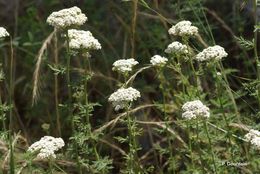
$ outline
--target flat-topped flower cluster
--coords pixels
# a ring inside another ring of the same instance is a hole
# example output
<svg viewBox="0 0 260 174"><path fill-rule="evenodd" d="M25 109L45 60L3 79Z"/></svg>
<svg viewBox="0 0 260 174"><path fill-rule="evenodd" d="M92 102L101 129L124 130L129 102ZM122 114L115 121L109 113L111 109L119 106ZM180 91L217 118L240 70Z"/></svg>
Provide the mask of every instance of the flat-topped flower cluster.
<svg viewBox="0 0 260 174"><path fill-rule="evenodd" d="M224 49L224 48L218 45L214 45L216 46L209 47L203 50L203 51L196 55L195 59L198 61L202 62L205 61L209 61L214 60L218 61L223 59L221 58L227 57L228 55Z"/></svg>
<svg viewBox="0 0 260 174"><path fill-rule="evenodd" d="M170 28L168 31L170 35L180 36L182 37L186 36L190 36L197 35L198 33L198 28L194 26L191 25L193 24L189 21L182 21L178 23Z"/></svg>
<svg viewBox="0 0 260 174"><path fill-rule="evenodd" d="M187 46L177 41L175 41L170 44L168 46L165 50L166 53L171 54L186 54L188 53L188 49Z"/></svg>
<svg viewBox="0 0 260 174"><path fill-rule="evenodd" d="M31 152L38 152L37 157L41 159L50 158L56 158L55 152L62 148L65 144L62 138L55 138L51 136L44 136L38 141L34 143L29 147L28 151Z"/></svg>
<svg viewBox="0 0 260 174"><path fill-rule="evenodd" d="M155 55L151 58L150 63L154 66L159 66L159 67L163 66L167 63L168 59L159 55Z"/></svg>
<svg viewBox="0 0 260 174"><path fill-rule="evenodd" d="M193 100L195 101L190 101L185 103L182 107L183 113L182 112L182 117L189 120L192 119L198 118L201 117L208 118L210 115L209 108L203 104L200 100Z"/></svg>
<svg viewBox="0 0 260 174"><path fill-rule="evenodd" d="M127 108L131 102L132 102L141 96L139 91L131 87L127 88L121 88L116 91L110 95L109 99L108 99L112 104L115 108L116 111Z"/></svg>
<svg viewBox="0 0 260 174"><path fill-rule="evenodd" d="M81 9L75 6L70 8L61 10L56 12L53 12L47 19L47 23L56 28L61 29L65 29L65 28L73 26L73 25L78 26L83 25L87 20L87 19L86 15L81 12Z"/></svg>
<svg viewBox="0 0 260 174"><path fill-rule="evenodd" d="M255 148L260 149L260 131L252 129L251 129L248 131L250 132L245 135L246 140L250 142Z"/></svg>
<svg viewBox="0 0 260 174"><path fill-rule="evenodd" d="M54 12L47 18L47 23L52 26L58 29L63 30L67 30L69 45L70 49L74 51L82 51L86 54L83 55L89 55L85 53L91 50L97 50L101 49L101 45L97 39L95 39L90 31L86 31L75 29L72 28L74 27L83 25L87 20L87 19L86 15L82 13L80 8L79 8L75 6L73 7ZM88 56L86 57L90 57L92 56Z"/></svg>
<svg viewBox="0 0 260 174"><path fill-rule="evenodd" d="M117 71L124 74L125 73L131 72L133 67L138 64L138 61L134 60L136 59L131 58L129 59L120 59L116 61L113 63L113 67L112 70Z"/></svg>
<svg viewBox="0 0 260 174"><path fill-rule="evenodd" d="M69 43L69 47L74 50L75 49L80 50L78 49L91 50L97 50L101 49L101 44L97 41L99 40L95 39L90 31L78 30L74 29L70 29L69 31L68 29L68 36L70 41Z"/></svg>

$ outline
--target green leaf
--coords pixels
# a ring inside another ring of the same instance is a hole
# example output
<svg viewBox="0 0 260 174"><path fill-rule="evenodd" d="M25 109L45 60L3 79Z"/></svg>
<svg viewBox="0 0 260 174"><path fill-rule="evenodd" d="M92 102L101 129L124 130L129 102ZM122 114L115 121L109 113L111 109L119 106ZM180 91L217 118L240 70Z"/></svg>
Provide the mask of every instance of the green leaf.
<svg viewBox="0 0 260 174"><path fill-rule="evenodd" d="M245 39L241 36L239 37L235 37L235 38L240 45L247 50L250 50L254 48L254 39L251 41Z"/></svg>

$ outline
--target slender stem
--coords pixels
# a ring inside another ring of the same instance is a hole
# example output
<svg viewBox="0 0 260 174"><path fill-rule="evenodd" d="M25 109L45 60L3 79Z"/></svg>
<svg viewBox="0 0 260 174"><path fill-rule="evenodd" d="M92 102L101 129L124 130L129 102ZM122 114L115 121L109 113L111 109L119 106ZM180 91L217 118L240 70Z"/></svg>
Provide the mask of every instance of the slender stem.
<svg viewBox="0 0 260 174"><path fill-rule="evenodd" d="M53 163L52 159L49 159L48 161L49 169L49 173L52 174L53 174Z"/></svg>
<svg viewBox="0 0 260 174"><path fill-rule="evenodd" d="M58 107L59 103L59 99L58 92L59 87L58 82L58 75L55 74L54 77L54 84L55 92L54 90L55 96L55 106L56 116L57 130L58 134L61 138L62 135L61 134L61 125L60 120L59 105ZM56 65L58 65L59 61L58 63L58 45L57 32L55 32L54 41L54 60Z"/></svg>
<svg viewBox="0 0 260 174"><path fill-rule="evenodd" d="M213 151L211 139L209 134L206 120L204 120L204 127L206 132L210 147L210 150L212 158L214 169L214 173L217 173L217 169L215 159L214 152Z"/></svg>
<svg viewBox="0 0 260 174"><path fill-rule="evenodd" d="M9 114L9 141L10 155L10 159L9 163L10 167L10 174L14 174L15 173L14 160L13 147L12 143L13 125L13 98L14 92L13 79L14 73L13 75L14 67L14 61L13 48L12 37L10 37L10 46L11 52L10 69L10 74L9 91L9 103L10 107Z"/></svg>
<svg viewBox="0 0 260 174"><path fill-rule="evenodd" d="M96 144L93 145L95 155L96 157L97 162L99 159L100 159L99 154L97 150ZM103 173L103 172L102 171L102 173Z"/></svg>
<svg viewBox="0 0 260 174"><path fill-rule="evenodd" d="M233 156L234 158L232 151L234 150L232 150L233 148L231 138L231 134L229 125L226 114L224 113L226 112L222 112L222 115L224 119L227 129L227 130L229 145L227 143L228 148L227 146L228 149L231 148L231 154L233 160ZM220 104L221 110L224 111L224 108L223 103L221 97L221 87L222 86L218 85L222 83L220 82L218 83L217 84L217 94L218 92L217 96L219 97L217 97ZM219 81L222 79L217 78L217 81ZM215 75L217 72L215 67L215 69Z"/></svg>
<svg viewBox="0 0 260 174"><path fill-rule="evenodd" d="M194 170L195 169L194 164L193 158L192 145L192 140L190 135L191 129L191 125L189 120L187 123L188 136L189 144L190 157L192 165L192 169Z"/></svg>
<svg viewBox="0 0 260 174"><path fill-rule="evenodd" d="M165 121L165 131L168 137L167 140L169 150L170 160L171 165L172 163L173 165L174 161L171 160L174 160L172 146L171 139L172 141L172 136L169 131L166 130L168 130L170 126L169 121L170 123L170 119L166 112L166 95L164 87L163 83L164 85L165 78L163 74L163 69L159 69L158 72L159 75L158 76L159 79L161 84L160 83L160 88L163 98L163 115L164 113L163 121ZM175 171L173 168L172 173L175 173Z"/></svg>
<svg viewBox="0 0 260 174"><path fill-rule="evenodd" d="M199 122L196 118L196 137L198 145L199 146L200 145L199 132ZM199 153L200 162L201 161L203 161L201 153ZM202 171L204 171L204 169L202 165L200 165Z"/></svg>
<svg viewBox="0 0 260 174"><path fill-rule="evenodd" d="M86 77L85 82L84 91L85 95L85 99L86 115L86 120L87 124L90 124L89 112L88 109L89 105L88 100L88 78L87 80L88 76L87 78L88 74L88 68L90 68L90 66L88 62L88 58L86 58L88 57L84 58L85 72L85 79Z"/></svg>
<svg viewBox="0 0 260 174"><path fill-rule="evenodd" d="M133 140L131 129L132 131L131 119L129 115L129 111L128 110L130 109L127 109L127 124L129 132L129 147L130 145L129 149L130 155L129 164L130 170L134 171L133 162L134 160L132 154L132 138Z"/></svg>
<svg viewBox="0 0 260 174"><path fill-rule="evenodd" d="M234 109L235 112L238 120L239 122L240 123L241 123L240 114L238 109L237 104L235 100L235 98L229 84L226 74L224 72L224 68L221 62L217 64L220 70L224 80L224 86L225 86L229 96L232 102Z"/></svg>
<svg viewBox="0 0 260 174"><path fill-rule="evenodd" d="M257 74L258 82L260 79L260 63L257 50L258 46L257 48L258 44L257 45L258 40L258 32L256 31L254 31L254 55L256 60ZM253 0L254 15L255 19L255 25L258 25L258 21L257 6L257 0ZM257 92L258 99L259 105L260 108L260 87L258 87Z"/></svg>
<svg viewBox="0 0 260 174"><path fill-rule="evenodd" d="M137 153L137 149L138 149L136 140L135 131L135 122L133 118L131 117L129 112L131 104L127 109L127 124L129 132L129 154L130 158L128 162L129 162L129 169L132 171L129 173L139 173L139 166L135 165L138 163Z"/></svg>
<svg viewBox="0 0 260 174"><path fill-rule="evenodd" d="M198 86L197 81L197 74L195 68L193 64L192 59L189 60L189 61L193 72L195 77L196 85L197 86Z"/></svg>
<svg viewBox="0 0 260 174"><path fill-rule="evenodd" d="M71 125L73 132L75 131L74 124L74 122L72 112L72 96L71 87L70 72L70 63L71 55L69 45L69 39L68 32L67 30L66 37L66 43L67 55L66 53L67 59L67 80L68 96L68 104L69 116L71 119L72 120Z"/></svg>
<svg viewBox="0 0 260 174"><path fill-rule="evenodd" d="M74 122L73 114L72 109L72 92L71 88L70 71L71 55L70 51L69 42L68 30L66 33L66 47L67 55L66 53L67 59L67 80L68 96L68 107L69 115L68 113L70 120L71 118L71 124L73 135L76 133ZM80 174L82 173L80 161L79 162L78 146L76 142L73 143L76 153L77 167Z"/></svg>

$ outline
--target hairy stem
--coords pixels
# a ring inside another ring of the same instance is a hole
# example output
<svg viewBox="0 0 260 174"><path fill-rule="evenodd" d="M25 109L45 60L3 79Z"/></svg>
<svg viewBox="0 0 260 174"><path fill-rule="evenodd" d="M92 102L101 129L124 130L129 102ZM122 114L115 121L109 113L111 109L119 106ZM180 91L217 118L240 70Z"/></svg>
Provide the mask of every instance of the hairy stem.
<svg viewBox="0 0 260 174"><path fill-rule="evenodd" d="M138 174L140 172L139 170L138 161L137 152L138 148L137 146L136 137L135 120L131 117L129 112L130 108L130 105L127 109L127 123L129 134L129 157L128 164L129 164L128 168L131 172L129 173L134 173Z"/></svg>

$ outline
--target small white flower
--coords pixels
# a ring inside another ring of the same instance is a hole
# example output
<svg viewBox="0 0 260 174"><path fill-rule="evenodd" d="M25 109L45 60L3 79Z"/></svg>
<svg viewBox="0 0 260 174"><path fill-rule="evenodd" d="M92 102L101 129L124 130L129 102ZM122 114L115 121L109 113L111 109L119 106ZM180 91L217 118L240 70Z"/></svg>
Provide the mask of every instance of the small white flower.
<svg viewBox="0 0 260 174"><path fill-rule="evenodd" d="M90 50L96 50L101 49L101 45L97 39L95 39L90 31L86 31L73 29L69 29L71 30L68 30L69 43L69 47L74 50L78 50L81 49L89 51Z"/></svg>
<svg viewBox="0 0 260 174"><path fill-rule="evenodd" d="M1 27L0 28L0 38L8 37L9 35L9 34L5 28Z"/></svg>
<svg viewBox="0 0 260 174"><path fill-rule="evenodd" d="M87 17L81 11L81 9L75 6L70 8L69 8L58 11L57 12L53 12L47 19L47 23L50 25L59 29L64 29L68 27L75 26L73 25L78 26L82 25L87 21Z"/></svg>
<svg viewBox="0 0 260 174"><path fill-rule="evenodd" d="M155 55L151 58L150 63L154 66L163 66L167 63L168 59L159 55Z"/></svg>
<svg viewBox="0 0 260 174"><path fill-rule="evenodd" d="M221 76L222 75L221 72L217 72L216 74L217 76Z"/></svg>
<svg viewBox="0 0 260 174"><path fill-rule="evenodd" d="M200 100L193 100L195 101L190 101L185 103L182 107L183 113L182 112L182 117L189 120L192 119L198 118L199 117L203 117L208 118L210 115L209 108L203 104Z"/></svg>
<svg viewBox="0 0 260 174"><path fill-rule="evenodd" d="M28 149L29 152L38 152L38 153L37 157L41 159L50 158L56 158L55 151L57 151L62 148L65 144L62 138L55 138L51 136L44 136L38 141L32 144Z"/></svg>
<svg viewBox="0 0 260 174"><path fill-rule="evenodd" d="M168 31L170 35L183 36L181 37L186 36L190 36L197 35L198 33L198 28L194 26L190 25L193 24L189 21L182 21L178 23L170 28Z"/></svg>
<svg viewBox="0 0 260 174"><path fill-rule="evenodd" d="M224 49L224 48L218 45L214 45L216 46L209 47L203 50L203 51L196 55L195 59L198 61L202 62L205 61L209 61L214 60L218 61L223 59L221 58L227 57L228 55Z"/></svg>
<svg viewBox="0 0 260 174"><path fill-rule="evenodd" d="M171 54L175 53L176 54L186 54L188 53L188 49L187 46L179 42L175 41L170 44L168 46L165 50L166 53Z"/></svg>
<svg viewBox="0 0 260 174"><path fill-rule="evenodd" d="M139 63L132 58L128 59L122 59L118 60L113 63L113 67L112 70L117 71L124 74L125 73L131 72L133 67L134 66L138 64Z"/></svg>
<svg viewBox="0 0 260 174"><path fill-rule="evenodd" d="M119 89L115 92L111 94L108 100L108 101L112 103L113 107L114 106L116 111L121 110L119 109L124 109L129 106L130 103L136 100L137 100L137 98L141 97L140 92L137 90L131 87L127 88L123 88Z"/></svg>
<svg viewBox="0 0 260 174"><path fill-rule="evenodd" d="M252 129L251 129L248 131L250 132L245 135L245 139L251 143L255 148L260 149L260 131Z"/></svg>

